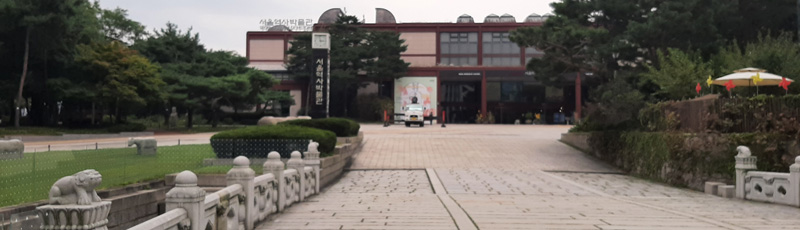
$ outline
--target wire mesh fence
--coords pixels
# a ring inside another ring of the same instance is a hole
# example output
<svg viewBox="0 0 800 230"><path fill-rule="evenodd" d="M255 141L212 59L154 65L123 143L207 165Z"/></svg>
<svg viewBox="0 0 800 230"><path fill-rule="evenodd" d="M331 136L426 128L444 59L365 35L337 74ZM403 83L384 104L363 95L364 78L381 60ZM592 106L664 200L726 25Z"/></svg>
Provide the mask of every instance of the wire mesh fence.
<svg viewBox="0 0 800 230"><path fill-rule="evenodd" d="M65 176L69 176L86 169L96 169L102 176L102 183L97 189L111 188L148 180L163 178L165 174L175 173L185 170L196 170L203 167L203 159L216 157L207 139L189 140L174 139L176 140L159 140L156 155L139 155L135 146L128 146L127 141L27 146L24 154L8 152L0 152L0 207L8 206L47 199L51 187L55 181Z"/></svg>

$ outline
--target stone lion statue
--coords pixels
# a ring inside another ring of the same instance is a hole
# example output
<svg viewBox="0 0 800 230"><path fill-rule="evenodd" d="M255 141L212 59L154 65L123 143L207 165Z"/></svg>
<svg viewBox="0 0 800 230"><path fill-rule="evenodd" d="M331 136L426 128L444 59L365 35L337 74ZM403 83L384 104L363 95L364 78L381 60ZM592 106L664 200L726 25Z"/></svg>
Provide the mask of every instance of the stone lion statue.
<svg viewBox="0 0 800 230"><path fill-rule="evenodd" d="M735 149L738 151L737 157L749 157L751 156L751 152L749 148L745 146L739 146Z"/></svg>
<svg viewBox="0 0 800 230"><path fill-rule="evenodd" d="M311 139L309 145L308 143L307 151L311 153L316 153L320 152L318 150L319 143L315 142L312 140Z"/></svg>
<svg viewBox="0 0 800 230"><path fill-rule="evenodd" d="M93 202L97 202L102 201L94 189L102 182L102 176L95 170L89 169L77 173L73 175L64 177L56 181L51 188L49 195L49 203L53 204L70 205L74 204L83 205L89 205Z"/></svg>
<svg viewBox="0 0 800 230"><path fill-rule="evenodd" d="M157 151L157 140L153 138L137 138L139 139L130 138L128 141L128 146L131 146L136 145L137 149L137 153L140 155L155 155Z"/></svg>
<svg viewBox="0 0 800 230"><path fill-rule="evenodd" d="M0 140L0 153L20 153L24 152L24 143L18 139L12 139L10 140Z"/></svg>

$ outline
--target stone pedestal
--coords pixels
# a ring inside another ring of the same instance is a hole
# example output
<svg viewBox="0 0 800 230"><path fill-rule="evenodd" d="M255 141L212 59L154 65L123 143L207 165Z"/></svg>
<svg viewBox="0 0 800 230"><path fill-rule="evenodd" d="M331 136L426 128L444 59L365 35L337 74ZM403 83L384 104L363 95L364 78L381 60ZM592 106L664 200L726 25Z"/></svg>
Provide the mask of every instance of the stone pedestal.
<svg viewBox="0 0 800 230"><path fill-rule="evenodd" d="M111 208L111 202L107 201L103 201L93 203L89 205L46 205L37 207L37 211L42 219L42 225L41 229L59 229L82 230L106 230L108 222L107 218Z"/></svg>
<svg viewBox="0 0 800 230"><path fill-rule="evenodd" d="M735 197L741 199L745 199L746 189L745 183L746 177L748 171L757 170L756 163L757 162L756 157L752 156L735 156L736 162L735 168L736 172Z"/></svg>

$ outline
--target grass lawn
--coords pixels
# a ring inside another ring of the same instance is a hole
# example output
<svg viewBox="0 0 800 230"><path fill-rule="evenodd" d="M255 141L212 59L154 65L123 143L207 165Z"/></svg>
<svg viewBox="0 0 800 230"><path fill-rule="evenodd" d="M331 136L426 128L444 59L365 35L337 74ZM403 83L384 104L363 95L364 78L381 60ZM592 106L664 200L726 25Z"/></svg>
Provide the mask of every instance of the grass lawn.
<svg viewBox="0 0 800 230"><path fill-rule="evenodd" d="M73 129L54 127L27 127L14 128L12 127L0 127L0 137L11 135L35 135L54 136L64 134L106 134L110 133L107 128L91 128ZM193 133L216 132L246 127L242 125L229 125L213 128L209 125L197 125L191 129L183 128L185 127L166 129L149 129L145 131L160 132L173 132L190 134Z"/></svg>
<svg viewBox="0 0 800 230"><path fill-rule="evenodd" d="M211 146L207 144L199 145L166 146L158 148L158 154L154 156L138 156L135 148L90 150L41 152L37 153L26 153L22 159L0 160L0 207L47 199L50 188L55 181L62 177L67 176L86 169L95 169L104 177L99 189L121 186L147 180L162 178L166 174L189 170L197 171L199 173L226 173L230 166L219 166L203 168L202 163L203 159L215 157Z"/></svg>

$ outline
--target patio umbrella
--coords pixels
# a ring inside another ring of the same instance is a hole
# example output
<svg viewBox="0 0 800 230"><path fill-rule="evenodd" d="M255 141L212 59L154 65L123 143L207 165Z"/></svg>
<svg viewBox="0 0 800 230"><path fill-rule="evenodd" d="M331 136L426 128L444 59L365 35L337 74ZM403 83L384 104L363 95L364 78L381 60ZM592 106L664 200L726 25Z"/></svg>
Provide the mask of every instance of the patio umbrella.
<svg viewBox="0 0 800 230"><path fill-rule="evenodd" d="M713 80L713 84L719 85L723 85L731 79L735 86L766 86L779 85L784 77L773 74L765 72L766 70L755 68L750 67L737 70L733 73ZM754 83L752 77L757 75L760 77L761 81ZM787 81L793 82L793 79L786 78Z"/></svg>
<svg viewBox="0 0 800 230"><path fill-rule="evenodd" d="M780 85L784 77L769 73L768 73L763 69L749 67L744 69L735 70L734 73L718 78L713 81L713 84L720 85L724 85L730 81L736 86L765 86ZM785 78L787 82L788 81L793 82L793 79ZM758 88L757 93L758 95Z"/></svg>

